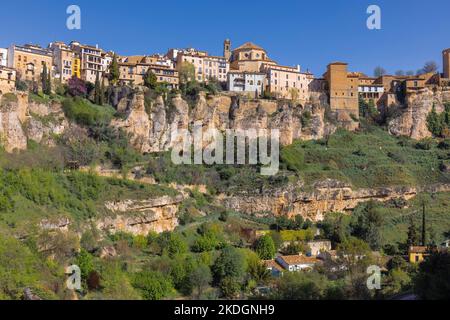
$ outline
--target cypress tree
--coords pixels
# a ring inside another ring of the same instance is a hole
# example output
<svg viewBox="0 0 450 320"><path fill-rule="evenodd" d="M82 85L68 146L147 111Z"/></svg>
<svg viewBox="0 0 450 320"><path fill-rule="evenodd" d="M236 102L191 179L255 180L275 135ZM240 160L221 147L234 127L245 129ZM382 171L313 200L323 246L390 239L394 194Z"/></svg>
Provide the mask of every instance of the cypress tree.
<svg viewBox="0 0 450 320"><path fill-rule="evenodd" d="M119 79L119 66L118 64L116 55L114 53L113 59L110 65L110 78L111 82L113 85L117 84L117 83Z"/></svg>
<svg viewBox="0 0 450 320"><path fill-rule="evenodd" d="M46 63L44 63L43 66L43 70L41 76L41 80L42 90L45 94L47 91L47 82L48 84L47 68Z"/></svg>
<svg viewBox="0 0 450 320"><path fill-rule="evenodd" d="M100 89L101 91L99 77L99 71L98 73L97 71L96 76L94 91L94 103L98 105L100 104Z"/></svg>

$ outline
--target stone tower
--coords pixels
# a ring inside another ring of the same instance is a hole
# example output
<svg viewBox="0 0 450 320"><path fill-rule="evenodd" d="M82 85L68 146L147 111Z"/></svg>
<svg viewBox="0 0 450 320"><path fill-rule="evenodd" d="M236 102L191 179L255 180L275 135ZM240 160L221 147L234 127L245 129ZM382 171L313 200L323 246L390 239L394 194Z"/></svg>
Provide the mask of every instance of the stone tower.
<svg viewBox="0 0 450 320"><path fill-rule="evenodd" d="M229 61L231 57L231 43L230 39L226 39L224 42L224 50L223 54L226 60Z"/></svg>
<svg viewBox="0 0 450 320"><path fill-rule="evenodd" d="M444 78L450 79L450 48L443 51L443 66Z"/></svg>

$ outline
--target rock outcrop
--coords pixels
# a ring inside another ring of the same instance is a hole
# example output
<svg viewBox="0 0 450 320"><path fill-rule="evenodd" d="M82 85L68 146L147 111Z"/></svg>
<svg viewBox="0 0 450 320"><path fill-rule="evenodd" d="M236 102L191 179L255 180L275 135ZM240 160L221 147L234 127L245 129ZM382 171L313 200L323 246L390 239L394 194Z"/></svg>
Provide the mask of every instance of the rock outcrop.
<svg viewBox="0 0 450 320"><path fill-rule="evenodd" d="M177 214L179 205L184 196L180 195L175 197L164 196L159 198L144 200L128 200L113 202L108 202L104 205L111 213L111 215L99 219L96 223L97 229L113 233L120 231L131 233L135 235L146 235L151 231L159 233L166 231L173 231L178 224Z"/></svg>
<svg viewBox="0 0 450 320"><path fill-rule="evenodd" d="M31 140L49 145L53 145L53 136L62 134L69 124L65 117L59 102L53 102L48 105L29 101L27 93L17 92L12 95L16 98L8 101L1 99L0 116L0 143L8 153L17 150L25 150L27 147L27 141Z"/></svg>
<svg viewBox="0 0 450 320"><path fill-rule="evenodd" d="M397 136L406 136L418 140L424 139L432 136L427 127L427 117L434 105L437 113L442 113L445 109L444 104L450 102L450 91L443 91L439 89L434 90L429 88L426 88L416 93L407 94L405 106L398 111L400 111L399 115L395 117L389 122L388 127L390 133Z"/></svg>
<svg viewBox="0 0 450 320"><path fill-rule="evenodd" d="M292 217L300 215L305 219L309 219L313 221L322 221L325 213L332 212L347 212L351 211L360 203L372 200L385 202L394 199L401 199L408 200L414 197L421 191L446 192L450 191L450 185L446 185L432 186L425 190L413 187L394 187L354 190L350 185L334 180L326 180L317 182L314 186L312 191L304 191L301 183L288 186L284 188L275 190L264 190L260 193L235 195L228 197L223 200L226 207L230 209L252 215L263 216L283 216Z"/></svg>
<svg viewBox="0 0 450 320"><path fill-rule="evenodd" d="M225 95L207 96L201 91L191 111L187 102L182 99L181 95L177 95L169 101L165 101L160 95L151 104L149 110L145 112L144 97L144 90L138 88L131 100L125 119L114 121L113 125L126 130L131 136L131 142L136 149L145 153L167 151L177 142L177 130L191 128L194 123L201 122L203 129L214 128L223 132L227 129L266 129L271 130L276 129L280 130L280 144L285 145L291 144L295 139L319 139L335 130L334 126L325 124L325 112L326 106L319 98L304 106L266 100L251 100Z"/></svg>

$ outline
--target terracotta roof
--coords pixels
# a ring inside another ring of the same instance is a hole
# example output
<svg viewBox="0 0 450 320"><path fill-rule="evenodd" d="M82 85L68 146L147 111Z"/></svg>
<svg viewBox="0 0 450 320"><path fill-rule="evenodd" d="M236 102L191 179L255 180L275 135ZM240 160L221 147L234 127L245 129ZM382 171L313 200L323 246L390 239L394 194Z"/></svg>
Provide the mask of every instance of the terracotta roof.
<svg viewBox="0 0 450 320"><path fill-rule="evenodd" d="M317 258L309 257L301 255L292 255L288 256L280 256L279 258L286 262L288 265L307 264L314 264L318 262L319 261Z"/></svg>
<svg viewBox="0 0 450 320"><path fill-rule="evenodd" d="M269 268L275 269L279 271L283 271L284 269L274 260L264 260L263 262L266 267Z"/></svg>
<svg viewBox="0 0 450 320"><path fill-rule="evenodd" d="M254 49L266 51L263 48L251 42L247 42L242 45L234 50L232 51L241 50Z"/></svg>
<svg viewBox="0 0 450 320"><path fill-rule="evenodd" d="M428 247L422 246L413 246L409 248L409 252L412 253L427 253L428 251Z"/></svg>

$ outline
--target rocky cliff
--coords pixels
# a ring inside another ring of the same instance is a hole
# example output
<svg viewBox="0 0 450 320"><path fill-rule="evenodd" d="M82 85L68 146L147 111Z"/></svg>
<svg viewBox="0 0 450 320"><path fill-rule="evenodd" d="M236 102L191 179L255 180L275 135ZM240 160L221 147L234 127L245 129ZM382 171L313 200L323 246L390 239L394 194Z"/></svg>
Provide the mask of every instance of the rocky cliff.
<svg viewBox="0 0 450 320"><path fill-rule="evenodd" d="M350 185L334 180L324 180L316 183L311 191L304 191L301 183L290 185L282 189L266 190L252 194L240 194L231 196L224 199L224 203L227 208L252 215L261 216L282 215L290 217L300 215L305 219L309 219L313 221L322 221L325 213L332 212L347 212L351 211L360 203L372 200L385 202L394 199L401 199L408 200L414 197L421 191L446 192L450 192L450 185L445 185L432 186L424 190L414 187L392 187L368 189L360 189L354 190Z"/></svg>
<svg viewBox="0 0 450 320"><path fill-rule="evenodd" d="M427 117L434 105L437 113L442 113L445 109L444 104L450 102L450 91L443 91L439 89L426 88L418 92L407 94L406 99L405 106L399 109L399 114L396 116L389 122L388 127L390 133L397 136L407 136L417 140L427 138L432 136L427 127Z"/></svg>
<svg viewBox="0 0 450 320"><path fill-rule="evenodd" d="M140 152L156 152L169 150L177 140L177 130L190 128L194 122L200 121L205 129L210 128L215 128L221 131L228 129L280 129L280 143L284 145L290 144L296 139L318 139L335 130L334 126L325 124L325 116L326 106L320 102L320 95L304 106L282 102L262 100L251 100L225 95L219 95L208 97L203 93L199 94L194 106L190 109L188 103L178 94L169 101L165 101L161 96L157 97L146 111L144 89L138 89L128 104L125 120L114 120L113 126L126 130L131 135L133 144Z"/></svg>
<svg viewBox="0 0 450 320"><path fill-rule="evenodd" d="M64 115L60 103L54 101L48 104L34 102L30 101L27 93L17 92L14 99L5 99L0 96L1 105L0 108L0 143L8 153L17 150L22 150L26 149L28 140L32 140L36 142L51 145L54 143L53 136L62 134L69 124Z"/></svg>
<svg viewBox="0 0 450 320"><path fill-rule="evenodd" d="M115 233L119 231L131 233L135 235L147 235L150 231L160 233L166 231L173 231L178 224L177 214L178 210L178 206L183 199L182 195L175 197L165 196L158 198L143 200L129 200L113 202L106 202L105 207L113 214L102 218L96 222L96 227L100 230L106 231L111 233Z"/></svg>

